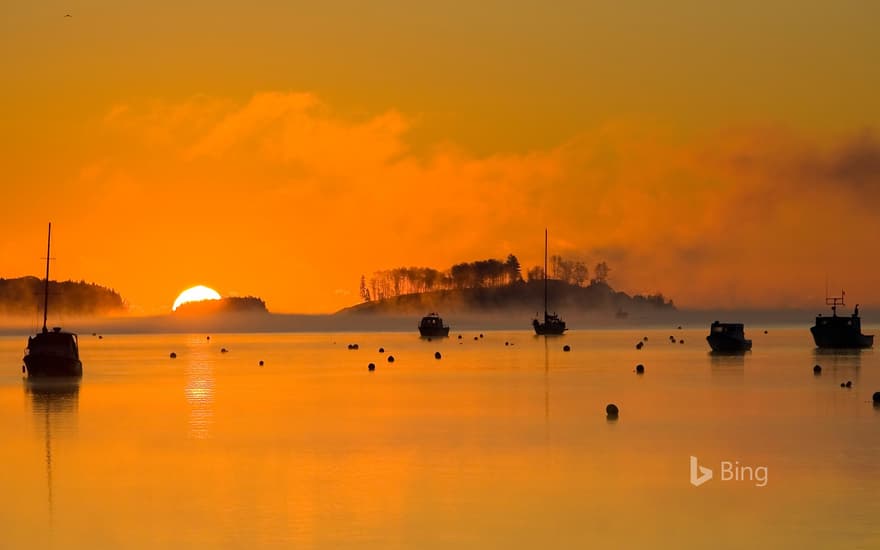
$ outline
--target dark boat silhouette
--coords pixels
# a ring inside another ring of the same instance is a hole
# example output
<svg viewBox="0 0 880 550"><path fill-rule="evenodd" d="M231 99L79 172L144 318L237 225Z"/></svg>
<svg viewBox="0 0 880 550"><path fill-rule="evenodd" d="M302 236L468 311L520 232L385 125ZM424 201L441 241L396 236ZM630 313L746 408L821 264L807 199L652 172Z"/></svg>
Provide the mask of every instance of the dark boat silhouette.
<svg viewBox="0 0 880 550"><path fill-rule="evenodd" d="M837 306L845 306L844 299L846 293L842 291L841 296L837 297L826 298L826 305L830 305L832 310L832 317L825 317L820 314L816 317L816 324L810 329L817 347L824 349L848 349L869 348L873 346L873 335L865 335L861 333L861 323L858 303L854 309L852 315L847 317L837 316Z"/></svg>
<svg viewBox="0 0 880 550"><path fill-rule="evenodd" d="M449 325L444 325L442 320L437 313L432 312L421 319L418 327L421 336L426 337L447 337L450 329Z"/></svg>
<svg viewBox="0 0 880 550"><path fill-rule="evenodd" d="M722 323L715 321L711 324L710 333L706 338L710 346L714 352L730 353L750 351L752 347L752 341L745 338L744 331L744 325L741 323Z"/></svg>
<svg viewBox="0 0 880 550"><path fill-rule="evenodd" d="M533 319L533 326L537 335L561 335L567 330L565 321L559 318L557 314L548 314L547 258L548 252L548 233L545 228L545 249L544 276L544 318L542 323L538 318Z"/></svg>
<svg viewBox="0 0 880 550"><path fill-rule="evenodd" d="M23 361L29 378L46 377L82 377L82 364L79 357L77 334L65 332L59 327L55 327L49 332L47 325L49 294L49 268L51 244L51 223L49 223L46 265L46 274L44 290L43 324L41 332L29 338Z"/></svg>

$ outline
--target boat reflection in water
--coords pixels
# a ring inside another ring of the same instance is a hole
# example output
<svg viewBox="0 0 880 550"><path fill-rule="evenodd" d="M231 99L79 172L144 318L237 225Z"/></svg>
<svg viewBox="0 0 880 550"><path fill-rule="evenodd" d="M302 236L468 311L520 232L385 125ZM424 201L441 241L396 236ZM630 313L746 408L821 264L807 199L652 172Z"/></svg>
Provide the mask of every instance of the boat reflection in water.
<svg viewBox="0 0 880 550"><path fill-rule="evenodd" d="M47 497L49 517L51 521L53 510L53 443L57 443L58 434L68 433L72 430L78 407L80 377L65 377L63 378L29 378L24 381L24 391L30 398L31 411L36 422L37 427L42 433L45 443L45 455L47 486Z"/></svg>

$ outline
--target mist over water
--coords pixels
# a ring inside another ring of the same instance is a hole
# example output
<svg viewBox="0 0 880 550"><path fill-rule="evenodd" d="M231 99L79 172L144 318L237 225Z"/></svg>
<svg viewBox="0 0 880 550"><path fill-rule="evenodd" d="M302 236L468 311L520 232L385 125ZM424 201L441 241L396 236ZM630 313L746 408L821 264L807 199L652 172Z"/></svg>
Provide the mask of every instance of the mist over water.
<svg viewBox="0 0 880 550"><path fill-rule="evenodd" d="M806 329L753 331L754 352L736 356L710 355L703 329L573 331L564 337L537 337L527 331L453 330L450 338L427 340L410 333L210 334L80 336L85 375L74 387L48 391L24 382L20 373L22 338L0 337L0 433L6 449L0 484L10 496L0 515L4 544L10 547L120 548L189 547L446 548L625 547L875 547L880 543L877 492L880 487L880 410L870 404L872 392L880 390L880 359L874 350L833 354L817 353ZM768 484L722 480L721 461L768 469ZM715 478L698 488L688 483L689 456L715 471ZM608 402L621 408L616 422L605 418ZM671 334L686 343L669 344Z"/></svg>

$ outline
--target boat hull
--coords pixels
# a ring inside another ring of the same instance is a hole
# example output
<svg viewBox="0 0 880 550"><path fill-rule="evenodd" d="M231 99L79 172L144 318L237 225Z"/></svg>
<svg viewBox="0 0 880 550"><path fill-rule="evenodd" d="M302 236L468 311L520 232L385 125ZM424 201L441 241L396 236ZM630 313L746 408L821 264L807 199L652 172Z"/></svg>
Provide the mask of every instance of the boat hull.
<svg viewBox="0 0 880 550"><path fill-rule="evenodd" d="M450 327L446 326L442 327L419 327L419 332L422 337L448 337Z"/></svg>
<svg viewBox="0 0 880 550"><path fill-rule="evenodd" d="M24 361L28 376L30 378L65 377L81 377L83 372L81 360L75 358L30 354L24 357Z"/></svg>
<svg viewBox="0 0 880 550"><path fill-rule="evenodd" d="M833 326L824 327L814 326L810 328L817 348L830 349L862 349L872 347L874 336L861 334L858 330L851 327Z"/></svg>
<svg viewBox="0 0 880 550"><path fill-rule="evenodd" d="M564 322L548 322L542 323L537 320L533 320L533 325L536 335L563 335L567 329Z"/></svg>
<svg viewBox="0 0 880 550"><path fill-rule="evenodd" d="M747 339L743 339L717 334L712 334L707 336L707 340L713 352L732 353L750 351L752 347L752 341Z"/></svg>

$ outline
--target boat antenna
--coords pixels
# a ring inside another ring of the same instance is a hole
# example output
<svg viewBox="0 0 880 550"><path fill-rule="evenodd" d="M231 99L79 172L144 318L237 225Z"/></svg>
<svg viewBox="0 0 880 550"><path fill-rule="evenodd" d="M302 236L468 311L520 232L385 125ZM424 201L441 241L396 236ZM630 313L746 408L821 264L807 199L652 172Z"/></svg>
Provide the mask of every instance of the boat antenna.
<svg viewBox="0 0 880 550"><path fill-rule="evenodd" d="M544 276L544 291L545 321L548 315L548 285L547 281L548 247L548 231L545 227L545 241Z"/></svg>
<svg viewBox="0 0 880 550"><path fill-rule="evenodd" d="M49 221L48 230L46 266L46 271L44 293L44 298L43 321L42 332L44 333L48 332L47 325L47 317L49 293L49 266L50 260L51 238L51 223Z"/></svg>

